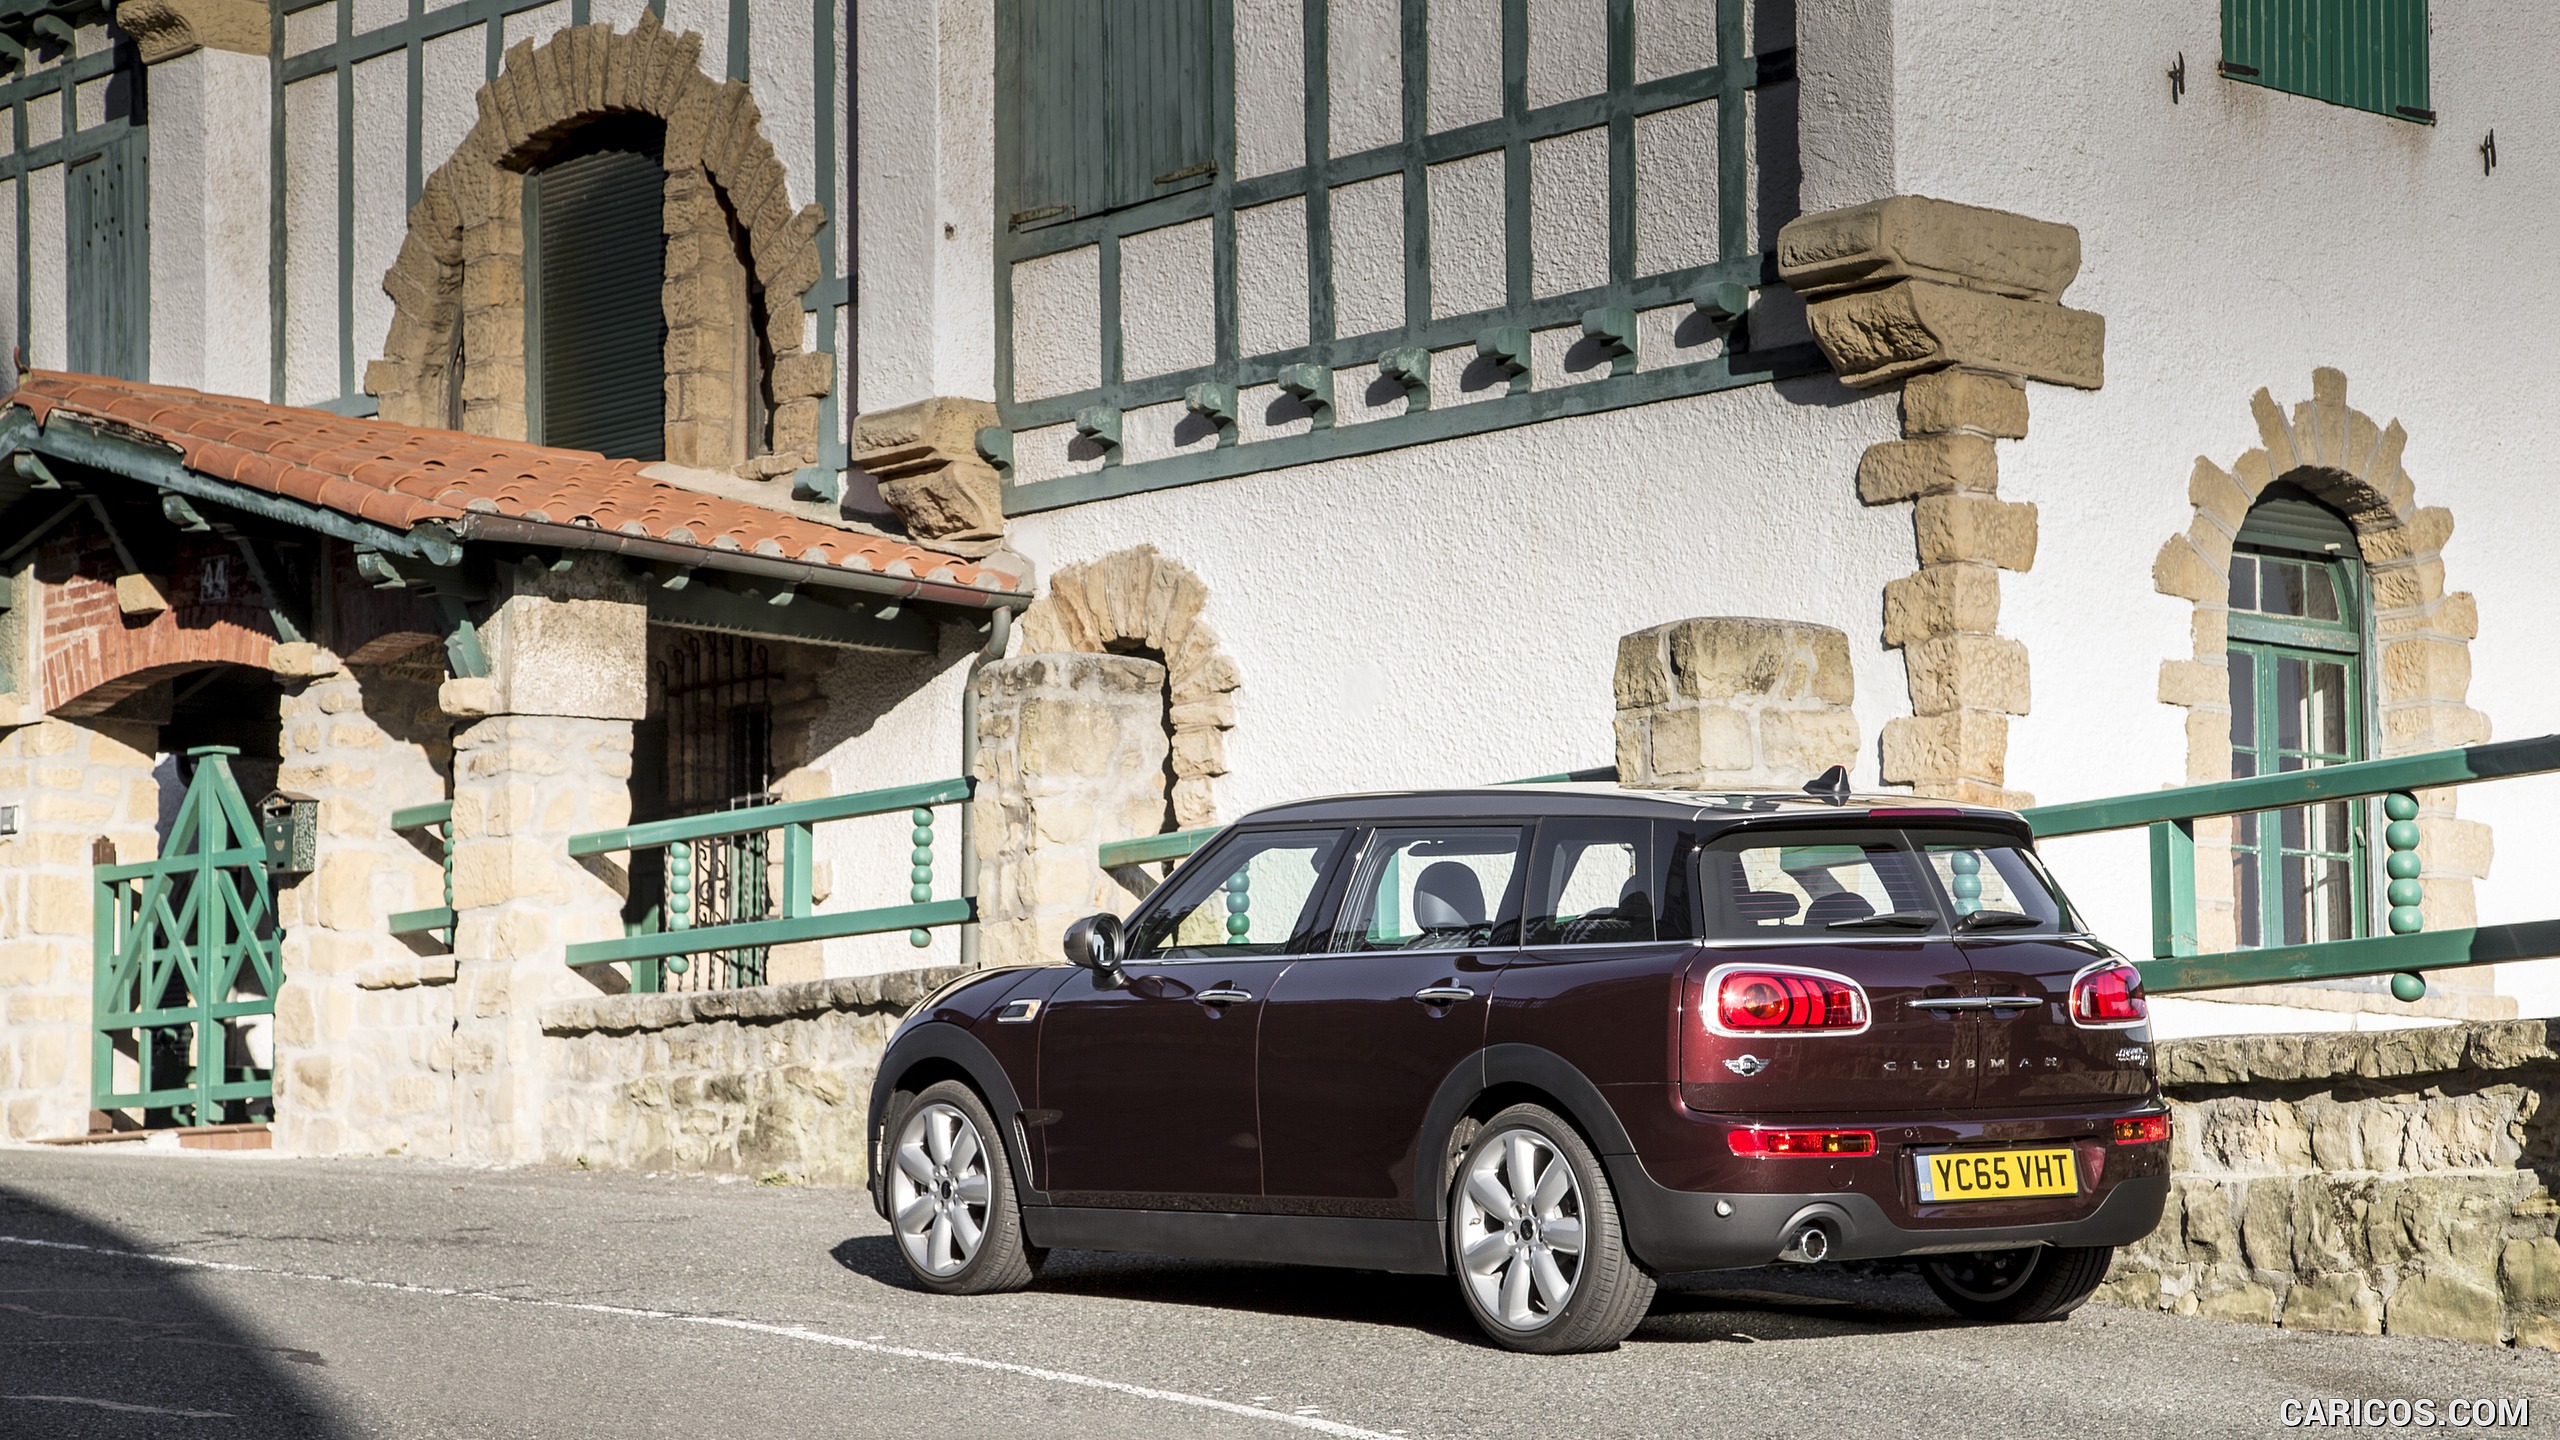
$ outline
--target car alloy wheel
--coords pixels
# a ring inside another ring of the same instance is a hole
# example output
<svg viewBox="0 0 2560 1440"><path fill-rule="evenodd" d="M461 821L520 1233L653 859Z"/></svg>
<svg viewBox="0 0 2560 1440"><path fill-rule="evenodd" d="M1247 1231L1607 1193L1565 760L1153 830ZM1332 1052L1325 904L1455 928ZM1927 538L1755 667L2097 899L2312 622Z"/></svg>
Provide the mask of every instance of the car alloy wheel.
<svg viewBox="0 0 2560 1440"><path fill-rule="evenodd" d="M1468 1159L1451 1220L1453 1245L1463 1276L1481 1311L1513 1330L1534 1331L1552 1322L1569 1304L1581 1275L1585 1234L1583 1197L1570 1165L1546 1136L1518 1127L1477 1146Z"/></svg>
<svg viewBox="0 0 2560 1440"><path fill-rule="evenodd" d="M918 1104L906 1118L894 1150L894 1168L890 1177L891 1211L898 1240L909 1264L922 1275L939 1278L957 1275L976 1256L985 1238L993 1192L985 1139L971 1119L950 1103Z"/></svg>

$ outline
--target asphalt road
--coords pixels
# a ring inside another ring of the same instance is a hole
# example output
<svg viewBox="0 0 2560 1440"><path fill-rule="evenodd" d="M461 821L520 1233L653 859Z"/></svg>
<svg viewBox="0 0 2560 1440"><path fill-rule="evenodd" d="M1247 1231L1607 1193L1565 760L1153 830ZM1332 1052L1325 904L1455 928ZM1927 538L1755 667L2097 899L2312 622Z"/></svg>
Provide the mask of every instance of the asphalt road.
<svg viewBox="0 0 2560 1440"><path fill-rule="evenodd" d="M2066 1323L1998 1329L1954 1321L1911 1275L1849 1276L1829 1268L1687 1277L1668 1287L1633 1340L1611 1354L1563 1358L1515 1357L1478 1342L1448 1281L1060 1252L1030 1293L951 1299L908 1289L881 1224L856 1192L600 1173L476 1170L409 1161L307 1161L260 1156L0 1148L0 1437L598 1436L779 1437L1304 1436L1519 1437L2180 1436L2283 1434L2285 1398L2525 1398L2535 1433L2560 1433L2560 1357L2406 1338L2323 1337L2090 1306Z"/></svg>

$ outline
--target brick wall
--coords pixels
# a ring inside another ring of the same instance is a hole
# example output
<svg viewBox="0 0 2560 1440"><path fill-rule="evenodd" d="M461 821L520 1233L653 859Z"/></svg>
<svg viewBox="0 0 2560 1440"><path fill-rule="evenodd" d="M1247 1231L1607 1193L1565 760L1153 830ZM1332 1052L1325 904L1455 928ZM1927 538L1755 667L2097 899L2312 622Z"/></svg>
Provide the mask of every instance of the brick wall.
<svg viewBox="0 0 2560 1440"><path fill-rule="evenodd" d="M38 638L41 701L49 712L64 716L96 715L166 676L214 662L264 668L276 635L258 587L235 547L215 537L180 536L165 575L152 577L168 607L155 614L126 615L116 591L124 566L105 530L93 521L61 528L40 546L34 575L41 589L42 630Z"/></svg>

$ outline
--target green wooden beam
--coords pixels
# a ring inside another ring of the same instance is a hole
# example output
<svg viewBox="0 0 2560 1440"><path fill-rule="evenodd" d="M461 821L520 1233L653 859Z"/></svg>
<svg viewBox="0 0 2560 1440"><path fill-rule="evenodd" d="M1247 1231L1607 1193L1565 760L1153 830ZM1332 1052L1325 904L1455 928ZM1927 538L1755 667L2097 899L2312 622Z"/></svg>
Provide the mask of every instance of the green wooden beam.
<svg viewBox="0 0 2560 1440"><path fill-rule="evenodd" d="M451 801L445 801L397 809L390 815L389 828L395 831L414 829L450 822L453 808Z"/></svg>
<svg viewBox="0 0 2560 1440"><path fill-rule="evenodd" d="M959 778L824 798L685 817L572 836L567 846L570 856L581 857L729 835L744 834L963 801L974 793L974 780Z"/></svg>
<svg viewBox="0 0 2560 1440"><path fill-rule="evenodd" d="M674 627L773 638L851 649L900 654L932 654L936 647L936 628L914 607L841 604L819 591L801 586L786 603L774 603L784 587L779 583L738 582L701 569L681 585L656 584L647 587L646 602L650 621Z"/></svg>
<svg viewBox="0 0 2560 1440"><path fill-rule="evenodd" d="M1104 843L1099 848L1100 865L1105 869L1175 860L1188 856L1203 846L1224 827L1210 826L1190 830Z"/></svg>
<svg viewBox="0 0 2560 1440"><path fill-rule="evenodd" d="M451 908L438 907L434 908L391 913L387 918L387 931L395 936L449 929L455 924L456 914Z"/></svg>
<svg viewBox="0 0 2560 1440"><path fill-rule="evenodd" d="M2483 927L2386 936L2137 962L2147 990L2155 994L2173 994L2254 985L2438 970L2560 956L2560 919Z"/></svg>
<svg viewBox="0 0 2560 1440"><path fill-rule="evenodd" d="M2555 735L2098 799L2032 808L2022 812L2039 838L2080 834L2381 795L2392 791L2461 785L2489 779L2560 772L2560 735Z"/></svg>
<svg viewBox="0 0 2560 1440"><path fill-rule="evenodd" d="M568 946L564 960L571 966L660 959L680 955L771 946L867 934L931 928L974 922L977 913L973 901L958 899L825 915L776 919L638 935Z"/></svg>

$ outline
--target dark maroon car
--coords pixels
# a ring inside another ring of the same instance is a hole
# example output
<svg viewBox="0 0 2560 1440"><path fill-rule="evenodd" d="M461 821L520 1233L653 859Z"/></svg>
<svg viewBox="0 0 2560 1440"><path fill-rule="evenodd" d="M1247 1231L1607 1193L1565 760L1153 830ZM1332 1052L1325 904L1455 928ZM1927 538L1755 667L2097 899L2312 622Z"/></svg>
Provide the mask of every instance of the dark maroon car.
<svg viewBox="0 0 2560 1440"><path fill-rule="evenodd" d="M1467 1307L1498 1344L1550 1353L1612 1346L1643 1319L1659 1274L1848 1258L1914 1257L1934 1290L1963 1315L1999 1321L2059 1317L2092 1293L2115 1248L2151 1231L2167 1195L2167 1116L2154 1079L2139 973L2080 926L2012 813L1889 799L1502 788L1335 798L1263 810L1217 836L1123 921L1096 915L1069 932L1071 966L974 972L919 1005L890 1043L869 1110L874 1198L920 1285L957 1294L1021 1287L1055 1246L1454 1274Z"/></svg>

